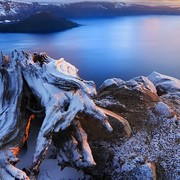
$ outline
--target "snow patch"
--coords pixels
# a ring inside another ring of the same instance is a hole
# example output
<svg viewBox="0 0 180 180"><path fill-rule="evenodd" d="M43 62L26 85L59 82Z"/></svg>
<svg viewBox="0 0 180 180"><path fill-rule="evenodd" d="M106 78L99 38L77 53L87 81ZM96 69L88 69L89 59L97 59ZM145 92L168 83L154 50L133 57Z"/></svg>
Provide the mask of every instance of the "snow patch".
<svg viewBox="0 0 180 180"><path fill-rule="evenodd" d="M51 180L68 179L88 179L88 176L85 177L85 174L81 171L77 171L76 169L72 168L69 167L65 168L61 171L60 166L58 166L58 164L57 160L51 159L45 159L41 166L39 175L38 176L38 180Z"/></svg>
<svg viewBox="0 0 180 180"><path fill-rule="evenodd" d="M119 2L115 4L115 8L121 9L122 8L126 7L130 7L130 4L127 4L123 2Z"/></svg>
<svg viewBox="0 0 180 180"><path fill-rule="evenodd" d="M154 72L147 77L156 87L158 89L162 91L165 91L165 93L175 93L179 94L180 90L180 80L176 79L176 78L165 75L155 72Z"/></svg>
<svg viewBox="0 0 180 180"><path fill-rule="evenodd" d="M162 102L158 102L155 107L155 112L156 112L160 115L162 115L166 117L172 117L173 116L173 112L172 111L168 106L168 105Z"/></svg>
<svg viewBox="0 0 180 180"><path fill-rule="evenodd" d="M123 84L125 84L125 81L122 80L117 78L111 78L113 79L108 79L104 81L102 85L101 84L100 89L103 89L110 86L114 86L117 87Z"/></svg>

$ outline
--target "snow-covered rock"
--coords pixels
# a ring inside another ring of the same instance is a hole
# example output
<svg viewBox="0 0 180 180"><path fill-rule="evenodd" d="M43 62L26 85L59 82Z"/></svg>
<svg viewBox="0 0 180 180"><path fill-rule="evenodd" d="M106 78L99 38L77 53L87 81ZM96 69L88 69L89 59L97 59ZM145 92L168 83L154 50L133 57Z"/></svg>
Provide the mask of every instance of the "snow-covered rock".
<svg viewBox="0 0 180 180"><path fill-rule="evenodd" d="M158 102L155 107L154 110L157 114L162 115L163 115L168 118L169 117L173 117L173 113L172 108L171 110L169 106L168 108L168 105L163 102Z"/></svg>
<svg viewBox="0 0 180 180"><path fill-rule="evenodd" d="M153 93L156 94L156 92L157 92L155 87L153 83L147 78L142 76L138 77L132 79L128 81L124 81L120 79L115 78L111 79L105 80L101 86L100 87L100 92L106 90L108 88L122 88L122 87L127 89L132 90L142 91L146 89L147 90L148 90Z"/></svg>
<svg viewBox="0 0 180 180"><path fill-rule="evenodd" d="M130 179L134 179L151 180L156 180L156 169L154 164L149 162L150 163L145 163L145 165L143 161L139 161L139 157L138 157L136 158L135 159L131 161L133 162L128 162L123 165L122 166L122 170L125 175L125 176L129 177L128 176L132 178Z"/></svg>
<svg viewBox="0 0 180 180"><path fill-rule="evenodd" d="M180 94L180 80L176 79L176 78L165 75L155 72L154 72L148 76L148 78L155 86L157 90L159 95L174 93L178 94L179 96Z"/></svg>
<svg viewBox="0 0 180 180"><path fill-rule="evenodd" d="M120 79L115 78L106 80L101 86L99 90L97 98L99 101L99 106L101 103L101 106L106 107L111 106L106 103L105 99L109 100L111 98L111 102L116 101L116 106L113 102L111 108L111 110L114 108L119 109L120 112L124 110L128 111L131 110L135 110L137 105L138 106L144 106L144 104L149 104L146 102L153 101L158 101L158 98L156 89L154 85L148 78L141 76L132 79L128 81L124 81ZM119 102L118 104L117 102L118 100Z"/></svg>
<svg viewBox="0 0 180 180"><path fill-rule="evenodd" d="M122 80L110 79L104 82L97 97L99 102L103 103L103 106L112 110L117 113L120 113L129 120L133 133L130 139L123 138L117 139L117 134L113 139L113 143L111 140L107 140L106 145L100 147L105 149L110 146L110 150L106 152L107 158L103 157L103 161L99 155L99 166L101 166L101 174L96 173L96 177L103 177L115 179L168 179L179 180L180 166L180 145L179 147L180 139L180 99L178 95L180 84L178 79L153 72L149 77L138 77L126 82ZM151 93L155 97L159 96L154 102L154 98L149 98L147 102L142 100L147 96L147 91ZM126 107L127 111L123 110L118 107L118 102ZM165 93L159 94L159 89L156 87L160 87L167 92ZM106 99L112 100L106 103ZM117 104L116 109L113 101ZM96 147L100 146L97 141ZM110 154L112 159L109 159ZM98 167L95 171L98 172Z"/></svg>

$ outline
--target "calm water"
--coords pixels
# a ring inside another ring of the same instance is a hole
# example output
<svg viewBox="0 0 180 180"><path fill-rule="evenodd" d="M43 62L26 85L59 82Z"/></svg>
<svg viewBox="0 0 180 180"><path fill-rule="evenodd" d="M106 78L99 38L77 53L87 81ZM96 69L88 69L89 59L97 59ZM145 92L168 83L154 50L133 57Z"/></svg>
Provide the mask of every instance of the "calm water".
<svg viewBox="0 0 180 180"><path fill-rule="evenodd" d="M79 74L82 78L95 81L98 87L106 78L116 77L127 80L135 76L144 75L144 76L148 75L153 71L155 71L176 77L180 79L180 16L137 16L135 17L122 17L110 19L92 19L76 20L76 22L85 25L80 27L63 32L44 35L20 34L0 34L0 49L7 53L14 49L30 51L30 52L37 51L44 51L54 58L58 59L63 57L76 66L79 70Z"/></svg>

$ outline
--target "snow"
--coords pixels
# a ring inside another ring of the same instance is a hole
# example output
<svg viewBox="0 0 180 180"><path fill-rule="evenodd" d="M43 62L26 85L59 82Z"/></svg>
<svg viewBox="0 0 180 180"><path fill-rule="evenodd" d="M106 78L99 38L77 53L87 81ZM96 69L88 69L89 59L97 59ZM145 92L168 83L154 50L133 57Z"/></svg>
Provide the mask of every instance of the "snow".
<svg viewBox="0 0 180 180"><path fill-rule="evenodd" d="M103 98L99 100L95 101L97 105L98 105L105 108L105 107L112 106L116 106L117 107L118 106L124 109L126 109L126 106L122 104L118 101L114 99L112 98L114 97L109 96L105 96L107 97L103 99Z"/></svg>
<svg viewBox="0 0 180 180"><path fill-rule="evenodd" d="M6 24L7 23L11 22L11 20L5 20Z"/></svg>
<svg viewBox="0 0 180 180"><path fill-rule="evenodd" d="M178 180L179 178L178 172L180 168L180 156L178 140L180 137L180 123L176 122L180 120L175 116L169 117L170 108L165 104L163 102L159 102L155 107L161 114L154 113L154 109L148 111L149 119L144 119L143 123L147 124L136 133L134 133L132 137L128 139L120 146L116 146L115 148L114 167L116 167L113 173L115 178L117 173L119 174L118 178L121 178L122 173L127 173L132 172L136 174L137 170L139 169L141 173L149 171L148 175L151 171L148 170L149 168L147 163L152 162L159 164L165 171L165 178L170 179ZM123 162L122 166L119 162ZM141 177L145 177L144 175Z"/></svg>
<svg viewBox="0 0 180 180"><path fill-rule="evenodd" d="M104 6L99 4L98 6L97 4L97 8L99 8L107 10L108 8Z"/></svg>
<svg viewBox="0 0 180 180"><path fill-rule="evenodd" d="M132 136L131 135L131 131L132 131L130 126L129 125L128 121L121 116L116 114L117 113L114 113L106 109L100 108L99 106L99 109L103 110L105 113L106 114L112 117L113 117L123 124L124 128L124 130L125 130L128 137ZM112 131L112 127L110 130Z"/></svg>
<svg viewBox="0 0 180 180"><path fill-rule="evenodd" d="M180 80L176 79L176 78L165 75L155 72L154 72L147 77L155 86L164 90L169 93L176 93L180 92Z"/></svg>
<svg viewBox="0 0 180 180"><path fill-rule="evenodd" d="M10 150L12 149L1 149L0 156L0 164L1 162L0 167L1 165L0 170L0 178L2 179L13 180L17 178L17 179L28 180L29 180L29 179L25 173L17 168L10 163L14 163L17 162L17 159L13 153L14 152Z"/></svg>
<svg viewBox="0 0 180 180"><path fill-rule="evenodd" d="M125 81L115 78L106 80L101 87L101 90L120 88L130 91L146 93L148 91L156 95L158 88L165 90L170 95L161 97L156 101L152 101L147 109L141 109L142 112L138 112L137 116L141 113L143 118L138 120L142 120L142 127L138 127L138 131L134 130L131 137L131 128L127 120L120 116L108 110L98 107L95 103L92 97L97 93L93 82L85 81L80 78L77 73L79 71L74 66L64 60L63 58L56 61L48 57L42 65L40 63L34 63L32 55L25 56L23 52L14 51L10 62L6 64L7 72L8 76L3 76L1 70L0 77L1 78L0 85L4 93L0 95L0 133L0 142L4 144L4 139L8 138L7 143L12 142L19 132L19 128L14 131L21 110L16 108L21 96L23 84L22 76L26 81L32 92L40 98L42 105L45 109L45 117L41 126L37 132L38 136L31 139L37 139L36 145L33 145L27 150L25 160L29 158L28 151L32 153L31 157L34 164L33 168L36 170L37 166L43 161L43 157L47 154L50 145L52 141L52 132L58 132L61 130L66 131L68 127L73 128L73 134L69 133L67 140L64 142L63 147L57 150L59 154L58 161L47 157L42 165L40 172L39 179L49 178L50 179L58 179L63 173L67 173L65 177L70 178L70 171L75 176L79 178L84 177L83 171L78 172L74 169L69 168L60 172L57 163L68 164L79 168L92 167L96 164L94 160L90 147L87 141L87 136L76 116L80 112L99 120L111 133L112 129L107 116L113 117L123 124L129 138L123 144L114 147L115 152L113 161L113 165L119 174L134 172L135 178L138 173L150 180L153 175L153 163L158 163L165 169L169 169L169 172L165 172L168 179L179 179L178 175L180 166L179 161L180 160L179 145L180 131L179 124L180 101L177 97L180 91L180 80L154 72L147 77L141 76ZM10 172L13 176L27 178L24 173L10 164L11 162L17 160L9 152L0 154L0 160L6 165L0 171L4 174ZM102 99L101 103L105 105L111 105L111 101L115 105L124 106L110 96L106 100ZM5 91L6 87L5 81L9 78L7 92ZM27 166L24 160L19 167ZM12 96L5 98L7 94L12 94ZM30 159L26 162L31 164ZM11 134L8 137L7 132Z"/></svg>
<svg viewBox="0 0 180 180"><path fill-rule="evenodd" d="M117 78L111 78L113 79L108 79L104 81L102 85L100 86L100 90L101 90L105 88L113 85L113 86L117 87L123 84L125 84L125 81L122 80Z"/></svg>
<svg viewBox="0 0 180 180"><path fill-rule="evenodd" d="M18 110L16 106L21 97L22 89L22 76L18 73L20 72L20 68L14 69L16 68L12 69L9 69L9 71L3 70L7 72L5 74L2 69L0 72L1 82L0 81L1 88L3 93L0 94L0 100L2 104L0 104L0 143L2 145L1 143L4 143L4 138L6 137L7 139L7 132L12 133L6 143L14 138L19 131L18 130L14 132L14 129L18 120L17 120L16 116L17 118L20 114L20 111ZM17 82L15 85L14 82ZM3 76L1 75L4 74Z"/></svg>
<svg viewBox="0 0 180 180"><path fill-rule="evenodd" d="M77 171L76 169L68 167L63 169L62 172L59 166L56 164L58 163L57 160L49 159L45 159L41 166L40 172L38 176L38 180L53 180L68 179L88 179L88 175L86 178L84 177L84 173L81 171Z"/></svg>
<svg viewBox="0 0 180 180"><path fill-rule="evenodd" d="M138 76L140 77L133 78L133 80L131 81L127 81L130 83L134 82L132 81L134 80L135 81L138 83L136 84L135 82L136 87L136 89L141 90L139 91L143 91L143 89L144 87L151 92L155 94L157 93L157 91L153 83L147 78L143 76Z"/></svg>
<svg viewBox="0 0 180 180"><path fill-rule="evenodd" d="M3 7L0 7L0 15L2 16L6 16L6 13Z"/></svg>
<svg viewBox="0 0 180 180"><path fill-rule="evenodd" d="M65 73L67 75L77 76L78 69L74 66L64 60L64 58L60 58L62 59L55 61L55 65L58 71L61 72Z"/></svg>
<svg viewBox="0 0 180 180"><path fill-rule="evenodd" d="M161 115L164 115L166 117L172 117L173 115L173 114L172 110L167 106L168 105L163 102L158 102L155 107L155 111Z"/></svg>
<svg viewBox="0 0 180 180"><path fill-rule="evenodd" d="M155 72L154 72L147 77L142 76L136 77L128 81L124 81L120 79L116 78L109 79L105 80L101 86L100 87L100 91L104 91L108 88L120 88L125 87L123 88L141 91L143 92L145 89L152 93L156 94L157 93L157 89L160 89L167 92L172 94L173 93L177 95L178 96L180 96L180 80L177 79L173 77L168 76Z"/></svg>
<svg viewBox="0 0 180 180"><path fill-rule="evenodd" d="M35 151L33 157L33 170L37 170L47 152L48 148L52 141L52 132L58 132L63 130L65 131L71 124L75 129L76 135L71 135L67 141L64 145L64 149L66 146L66 151L60 150L60 157L59 162L73 165L78 168L87 167L93 167L95 164L92 154L91 150L87 141L87 136L85 132L82 128L80 124L75 117L80 112L87 114L101 121L104 126L111 132L112 128L108 121L106 114L112 116L122 123L123 123L128 135L130 136L131 130L127 121L121 117L115 115L115 114L100 108L96 106L91 97L95 95L96 93L94 82L82 80L77 74L78 70L74 66L67 62L62 58L56 61L45 55L45 61L42 66L39 62L35 63L31 60L37 56L27 56L25 57L23 53L14 52L14 59L21 65L21 69L23 73L23 76L31 90L41 101L42 106L45 108L45 117L38 135L37 140ZM81 146L80 151L79 146Z"/></svg>
<svg viewBox="0 0 180 180"><path fill-rule="evenodd" d="M53 159L48 156L41 165L39 174L37 179L40 180L45 180L43 179L50 180L69 179L83 179L84 175L84 173L73 168L68 167L61 170L61 168L62 167L58 166L58 162L57 159ZM35 150L36 142L35 140L37 137L40 129L41 123L39 119L36 119L38 120L32 122L32 127L31 125L29 137L27 141L27 148L25 148L25 147L21 149L19 156L20 161L17 163L16 167L20 169L25 168L29 168L32 162L33 154Z"/></svg>
<svg viewBox="0 0 180 180"><path fill-rule="evenodd" d="M119 8L120 9L126 7L130 7L131 5L123 2L119 2L115 4L115 8Z"/></svg>
<svg viewBox="0 0 180 180"><path fill-rule="evenodd" d="M140 76L125 82L119 79L109 79L105 81L101 87L98 103L104 106L112 109L115 106L116 96L113 96L114 89L117 90L116 93L123 88L123 92L130 90L136 93L138 90L144 94L148 91L158 97L156 101L147 102L148 107L146 106L134 113L133 109L137 107L129 107L127 103L126 108L131 112L127 115L125 111L121 111L130 119L126 119L130 122L132 121L133 126L131 126L132 130L132 136L128 139L123 139L123 142L116 141L112 146L114 151L114 156L112 168L109 173L112 179L123 179L127 178L138 179L154 179L156 174L155 171L157 167L158 177L168 179L179 180L180 158L179 144L180 134L180 95L180 80L172 77L163 75L154 71L150 76L146 77ZM158 96L157 94L160 88L165 89L167 94ZM118 101L121 96L121 91L119 91Z"/></svg>
<svg viewBox="0 0 180 180"><path fill-rule="evenodd" d="M64 60L65 59L60 59L60 60L56 62L57 61L52 61L46 65L46 72L44 75L46 79L48 79L49 83L51 80L53 83L54 79L53 77L55 77L59 78L59 84L62 79L61 88L64 80L64 83L66 80L66 85L68 88L68 81L70 84L74 84L74 86L79 86L84 92L90 94L88 95L93 96L97 94L95 87L95 86L94 82L90 81L82 81L77 74L78 70L72 65Z"/></svg>
<svg viewBox="0 0 180 180"><path fill-rule="evenodd" d="M141 92L148 91L156 95L157 91L153 83L146 77L142 76L138 76L128 81L124 81L120 79L116 78L109 79L105 80L101 86L100 87L100 92L105 93L106 89L107 91L109 87L111 89L109 90L120 88L118 89L122 88L132 90L136 90Z"/></svg>
<svg viewBox="0 0 180 180"><path fill-rule="evenodd" d="M62 59L58 61L47 58L42 67L40 63L34 63L32 55L26 55L22 52L13 51L11 59L7 58L7 74L2 70L3 74L1 74L1 82L3 92L12 96L4 98L4 94L1 94L0 99L2 103L0 107L1 115L0 113L1 140L2 146L5 138L7 143L13 140L20 131L16 129L19 110L15 108L19 107L17 103L20 101L22 88L23 84L22 77L23 76L32 92L41 99L41 103L45 110L45 118L39 131L37 138L31 138L33 139L37 139L36 145L32 146L35 149L30 166L33 162L33 170L37 170L43 160L52 141L52 133L60 130L64 130L70 126L71 124L76 127L76 130L78 141L72 135L74 147L72 147L72 143L68 144L69 148L73 155L72 158L67 155L71 152L66 152L68 162L73 162L79 167L91 167L95 165L91 150L87 141L87 136L86 134L79 124L75 125L75 117L77 113L83 111L100 119L105 126L109 129L111 128L103 111L100 111L93 102L90 96L94 95L96 91L94 84L95 83L84 81L77 76L77 70L74 66ZM9 168L7 172L11 173L13 177L19 176L24 176L24 173L16 168L7 165L4 167ZM79 142L83 151L78 151L78 142ZM20 167L28 167L24 163L17 165ZM6 88L6 82L9 88L6 92L3 88ZM10 134L12 136L7 136L7 132ZM64 107L68 103L67 109ZM29 151L32 151L31 147Z"/></svg>
<svg viewBox="0 0 180 180"><path fill-rule="evenodd" d="M17 14L17 11L18 9L15 3L16 2L10 1L12 2L9 1L7 2L5 2L1 3L0 8L0 14L1 16L5 16ZM8 5L8 10L7 8Z"/></svg>

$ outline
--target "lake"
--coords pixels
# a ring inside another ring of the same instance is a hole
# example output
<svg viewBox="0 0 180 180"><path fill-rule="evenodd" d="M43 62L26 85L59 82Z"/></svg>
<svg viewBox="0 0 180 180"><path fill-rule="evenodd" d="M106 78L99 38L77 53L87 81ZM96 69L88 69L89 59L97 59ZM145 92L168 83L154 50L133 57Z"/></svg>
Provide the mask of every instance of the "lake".
<svg viewBox="0 0 180 180"><path fill-rule="evenodd" d="M75 21L83 25L79 27L62 32L42 35L28 34L0 34L0 48L3 52L8 53L14 49L23 50L31 52L37 51L40 52L47 52L48 55L56 59L63 57L79 69L79 74L83 79L95 81L98 88L105 79L116 77L126 80L141 75L147 76L153 71L157 71L180 79L180 16L127 16L108 19L75 19Z"/></svg>

